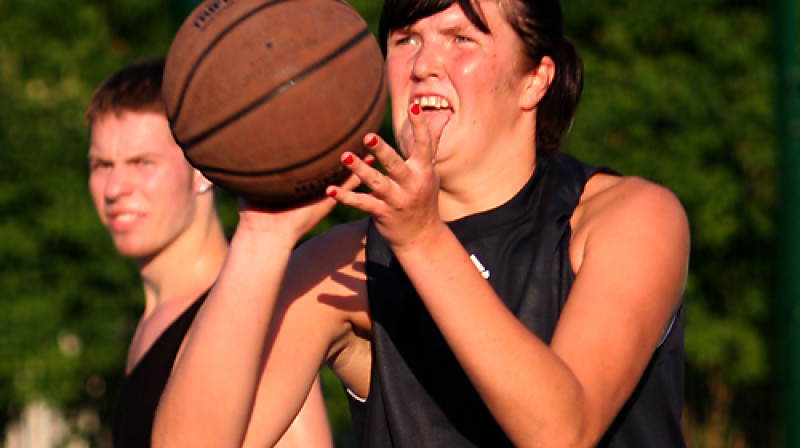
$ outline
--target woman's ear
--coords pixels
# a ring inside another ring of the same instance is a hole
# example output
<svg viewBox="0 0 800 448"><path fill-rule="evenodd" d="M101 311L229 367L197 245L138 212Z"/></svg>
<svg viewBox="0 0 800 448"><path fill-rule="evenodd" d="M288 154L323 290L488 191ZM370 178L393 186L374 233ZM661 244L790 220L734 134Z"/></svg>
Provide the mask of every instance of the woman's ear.
<svg viewBox="0 0 800 448"><path fill-rule="evenodd" d="M535 108L546 93L552 82L555 75L555 62L548 56L543 56L537 66L525 75L524 88L520 102L520 107L524 110L531 110Z"/></svg>

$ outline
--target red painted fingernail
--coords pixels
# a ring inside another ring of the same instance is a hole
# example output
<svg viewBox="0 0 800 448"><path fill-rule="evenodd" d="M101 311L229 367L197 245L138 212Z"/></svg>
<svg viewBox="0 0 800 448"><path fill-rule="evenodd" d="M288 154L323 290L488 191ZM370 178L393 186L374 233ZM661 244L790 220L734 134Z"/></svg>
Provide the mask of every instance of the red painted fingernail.
<svg viewBox="0 0 800 448"><path fill-rule="evenodd" d="M370 166L373 166L375 162L375 157L369 154L368 154L363 159L366 164Z"/></svg>
<svg viewBox="0 0 800 448"><path fill-rule="evenodd" d="M331 186L326 189L326 194L327 196L332 198L337 196L338 190L337 192L336 188Z"/></svg>
<svg viewBox="0 0 800 448"><path fill-rule="evenodd" d="M371 147L372 146L376 145L378 141L378 139L376 135L372 134L367 138L366 145Z"/></svg>
<svg viewBox="0 0 800 448"><path fill-rule="evenodd" d="M414 115L419 115L420 111L421 111L420 106L420 105L415 103L411 105L410 112Z"/></svg>
<svg viewBox="0 0 800 448"><path fill-rule="evenodd" d="M353 154L351 153L346 153L343 158L342 160L343 162L344 163L348 165L353 163L355 159Z"/></svg>

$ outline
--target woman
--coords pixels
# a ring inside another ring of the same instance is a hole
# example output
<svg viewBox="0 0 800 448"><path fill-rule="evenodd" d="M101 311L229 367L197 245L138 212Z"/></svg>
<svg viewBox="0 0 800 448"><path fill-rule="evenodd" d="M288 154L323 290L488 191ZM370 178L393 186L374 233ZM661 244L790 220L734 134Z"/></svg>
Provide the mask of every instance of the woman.
<svg viewBox="0 0 800 448"><path fill-rule="evenodd" d="M385 169L385 174L371 167L372 155L362 160L348 152L341 159L356 177L326 190L330 198L369 213L370 219L341 225L291 251L296 243L334 204L330 200L278 213L245 206L222 273L197 321L168 385L156 420L156 446L239 446L245 434L272 444L291 420L288 412L278 426L275 410L298 409L320 366L327 362L351 392L354 419L362 446L637 446L683 446L680 428L683 364L681 295L685 279L689 247L688 225L681 205L669 191L651 183L587 166L557 151L577 105L582 79L580 59L563 35L560 5L552 0L385 0L379 35L384 46L397 152L374 134L365 135L364 143ZM208 397L191 397L196 384L208 386ZM206 421L220 425L213 434L198 433ZM352 190L359 180L371 190L367 193Z"/></svg>

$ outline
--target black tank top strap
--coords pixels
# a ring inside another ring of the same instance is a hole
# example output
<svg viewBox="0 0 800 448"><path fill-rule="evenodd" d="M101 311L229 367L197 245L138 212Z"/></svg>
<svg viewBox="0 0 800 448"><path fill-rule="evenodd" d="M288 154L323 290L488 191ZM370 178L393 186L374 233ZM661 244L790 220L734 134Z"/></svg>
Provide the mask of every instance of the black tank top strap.
<svg viewBox="0 0 800 448"><path fill-rule="evenodd" d="M112 427L113 447L118 448L134 448L149 447L153 421L160 398L173 367L174 361L185 337L198 311L206 299L208 291L193 302L173 323L168 326L134 367L131 372L122 379L115 403Z"/></svg>

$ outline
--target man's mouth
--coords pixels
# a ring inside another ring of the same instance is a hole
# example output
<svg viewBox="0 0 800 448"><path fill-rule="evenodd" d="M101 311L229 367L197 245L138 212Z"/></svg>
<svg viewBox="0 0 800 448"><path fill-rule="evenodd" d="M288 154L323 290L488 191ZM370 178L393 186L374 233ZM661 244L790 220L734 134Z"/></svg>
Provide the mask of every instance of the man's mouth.
<svg viewBox="0 0 800 448"><path fill-rule="evenodd" d="M136 224L140 218L139 214L132 212L121 212L119 213L113 213L108 215L107 226L113 232L126 232L132 229Z"/></svg>
<svg viewBox="0 0 800 448"><path fill-rule="evenodd" d="M129 222L135 219L136 215L132 213L121 213L112 216L112 219L121 222Z"/></svg>

